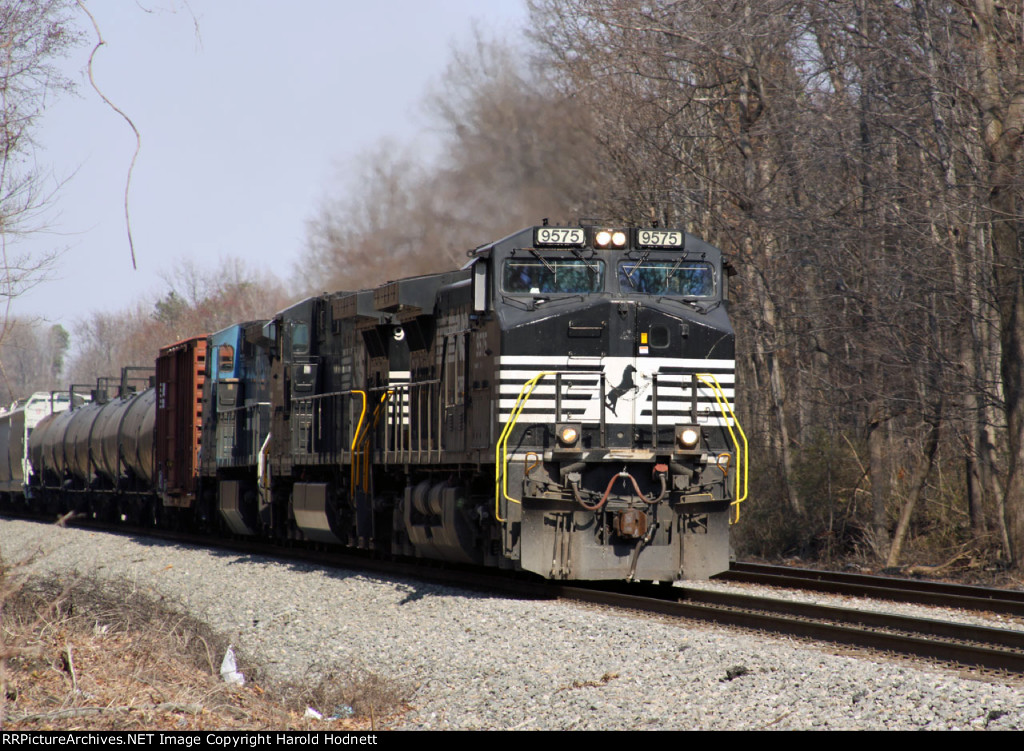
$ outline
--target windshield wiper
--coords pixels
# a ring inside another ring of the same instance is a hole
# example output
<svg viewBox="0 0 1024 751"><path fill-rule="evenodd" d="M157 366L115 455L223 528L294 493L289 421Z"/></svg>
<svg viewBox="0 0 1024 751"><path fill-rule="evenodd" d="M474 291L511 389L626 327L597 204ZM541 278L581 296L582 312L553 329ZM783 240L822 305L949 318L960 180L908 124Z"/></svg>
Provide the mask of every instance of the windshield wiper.
<svg viewBox="0 0 1024 751"><path fill-rule="evenodd" d="M632 276L648 258L651 252L648 248L634 266L626 275L627 280L629 280L631 285L635 288L636 285L632 283Z"/></svg>
<svg viewBox="0 0 1024 751"><path fill-rule="evenodd" d="M677 260L673 266L667 274L665 278L666 284L669 279L671 279L676 272L679 268L683 260L682 256Z"/></svg>
<svg viewBox="0 0 1024 751"><path fill-rule="evenodd" d="M536 250L531 248L530 251L547 269L553 276L556 273L554 267L550 265L547 260L542 257Z"/></svg>
<svg viewBox="0 0 1024 751"><path fill-rule="evenodd" d="M574 255L587 266L587 268L595 274L600 273L599 269L596 264L592 264L588 259L584 258L580 250L576 248L572 248L571 250Z"/></svg>

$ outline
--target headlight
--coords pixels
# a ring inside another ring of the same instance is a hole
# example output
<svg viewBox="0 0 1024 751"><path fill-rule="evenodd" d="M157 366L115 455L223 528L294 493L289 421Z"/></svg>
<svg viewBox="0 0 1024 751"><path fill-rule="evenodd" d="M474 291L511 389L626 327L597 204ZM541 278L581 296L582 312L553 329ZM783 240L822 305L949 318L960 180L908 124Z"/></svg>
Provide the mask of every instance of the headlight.
<svg viewBox="0 0 1024 751"><path fill-rule="evenodd" d="M555 426L555 433L558 443L558 448L565 450L577 450L580 448L581 428L579 424L560 423Z"/></svg>
<svg viewBox="0 0 1024 751"><path fill-rule="evenodd" d="M686 450L691 450L697 447L701 438L700 428L696 426L676 426L676 438L679 448Z"/></svg>
<svg viewBox="0 0 1024 751"><path fill-rule="evenodd" d="M607 248L612 247L619 248L623 248L627 245L628 239L627 232L622 230L603 229L596 231L594 238L595 247L602 248Z"/></svg>

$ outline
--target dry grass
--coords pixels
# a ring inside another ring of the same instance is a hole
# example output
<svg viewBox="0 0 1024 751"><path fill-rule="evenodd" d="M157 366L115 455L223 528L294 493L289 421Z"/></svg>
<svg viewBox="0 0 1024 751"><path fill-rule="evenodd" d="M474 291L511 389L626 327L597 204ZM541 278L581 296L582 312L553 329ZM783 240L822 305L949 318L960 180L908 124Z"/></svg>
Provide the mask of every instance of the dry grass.
<svg viewBox="0 0 1024 751"><path fill-rule="evenodd" d="M374 673L358 667L341 668L326 666L309 672L308 679L301 684L289 684L281 686L277 692L287 697L286 704L292 711L303 712L306 707L314 707L327 716L353 717L368 719L375 727L379 719L395 715L406 709L413 690L411 686L404 682L384 678Z"/></svg>
<svg viewBox="0 0 1024 751"><path fill-rule="evenodd" d="M81 580L69 586L36 582L11 586L11 572L5 569L0 577L4 585L0 592L0 721L4 730L209 730L318 729L363 730L376 728L406 708L410 689L367 672L326 668L316 672L307 687L262 685L259 670L242 655L238 656L239 668L249 679L244 687L229 686L219 678L220 663L228 643L203 624L131 589ZM338 719L323 721L302 716L309 705L328 717L340 715Z"/></svg>

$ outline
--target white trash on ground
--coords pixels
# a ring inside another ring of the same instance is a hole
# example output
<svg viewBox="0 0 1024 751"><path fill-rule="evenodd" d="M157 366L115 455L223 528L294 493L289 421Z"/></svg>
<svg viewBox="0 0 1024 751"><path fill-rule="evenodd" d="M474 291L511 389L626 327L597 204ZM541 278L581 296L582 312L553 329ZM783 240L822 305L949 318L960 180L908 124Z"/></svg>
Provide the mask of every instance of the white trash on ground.
<svg viewBox="0 0 1024 751"><path fill-rule="evenodd" d="M229 644L226 651L221 665L220 672L222 678L226 683L239 686L244 685L245 681L244 675L237 670L237 664L233 646Z"/></svg>

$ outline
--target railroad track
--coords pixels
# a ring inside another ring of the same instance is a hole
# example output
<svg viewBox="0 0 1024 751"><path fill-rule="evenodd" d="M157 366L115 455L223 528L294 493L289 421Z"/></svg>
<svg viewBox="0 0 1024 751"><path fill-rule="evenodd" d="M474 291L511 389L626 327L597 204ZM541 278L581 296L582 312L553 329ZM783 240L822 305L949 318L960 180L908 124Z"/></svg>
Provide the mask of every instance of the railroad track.
<svg viewBox="0 0 1024 751"><path fill-rule="evenodd" d="M894 577L836 572L771 565L738 562L732 564L729 572L718 576L716 580L757 584L775 587L784 587L851 596L894 600L899 602L1020 616L1024 616L1024 591L992 589L982 587Z"/></svg>
<svg viewBox="0 0 1024 751"><path fill-rule="evenodd" d="M409 568L407 575L520 596L551 597L760 631L809 639L891 654L936 660L962 666L1024 675L1024 632L990 627L851 608L803 603L774 597L711 591L683 586L612 582L583 586L496 576L473 571L426 571L419 565ZM1001 590L993 590L990 597L981 597L982 588L971 587L974 600L960 599L958 603L980 601L999 606ZM898 599L906 589L884 589L883 599ZM948 606L948 602L928 602Z"/></svg>
<svg viewBox="0 0 1024 751"><path fill-rule="evenodd" d="M308 562L317 565L353 568L389 576L403 576L509 595L545 599L556 598L810 639L887 653L932 659L970 667L1024 674L1024 632L868 611L861 608L847 608L804 603L770 597L703 590L690 587L618 582L579 586L471 570L425 567L422 561L396 561L349 553L278 547L267 543L189 538L151 530L106 530L124 534L144 534L175 542ZM786 578L781 572L769 573L759 583L786 582L785 586L849 594L851 590L838 590L839 583L829 580L828 572L803 572ZM974 593L957 601L999 606L1007 603L998 596L1008 595L1007 601L1019 593L968 587ZM908 591L903 580L885 580L899 582L898 588L860 584L859 594L900 600ZM950 605L947 594L943 600L926 600L926 604ZM916 594L934 596L942 593L921 590ZM994 607L976 607L972 609L990 610Z"/></svg>
<svg viewBox="0 0 1024 751"><path fill-rule="evenodd" d="M803 603L769 597L718 592L682 587L665 587L654 585L635 585L630 588L618 585L600 588L559 587L561 596L580 601L638 610L779 634L812 639L888 653L933 659L965 666L1024 674L1024 632L848 608Z"/></svg>

